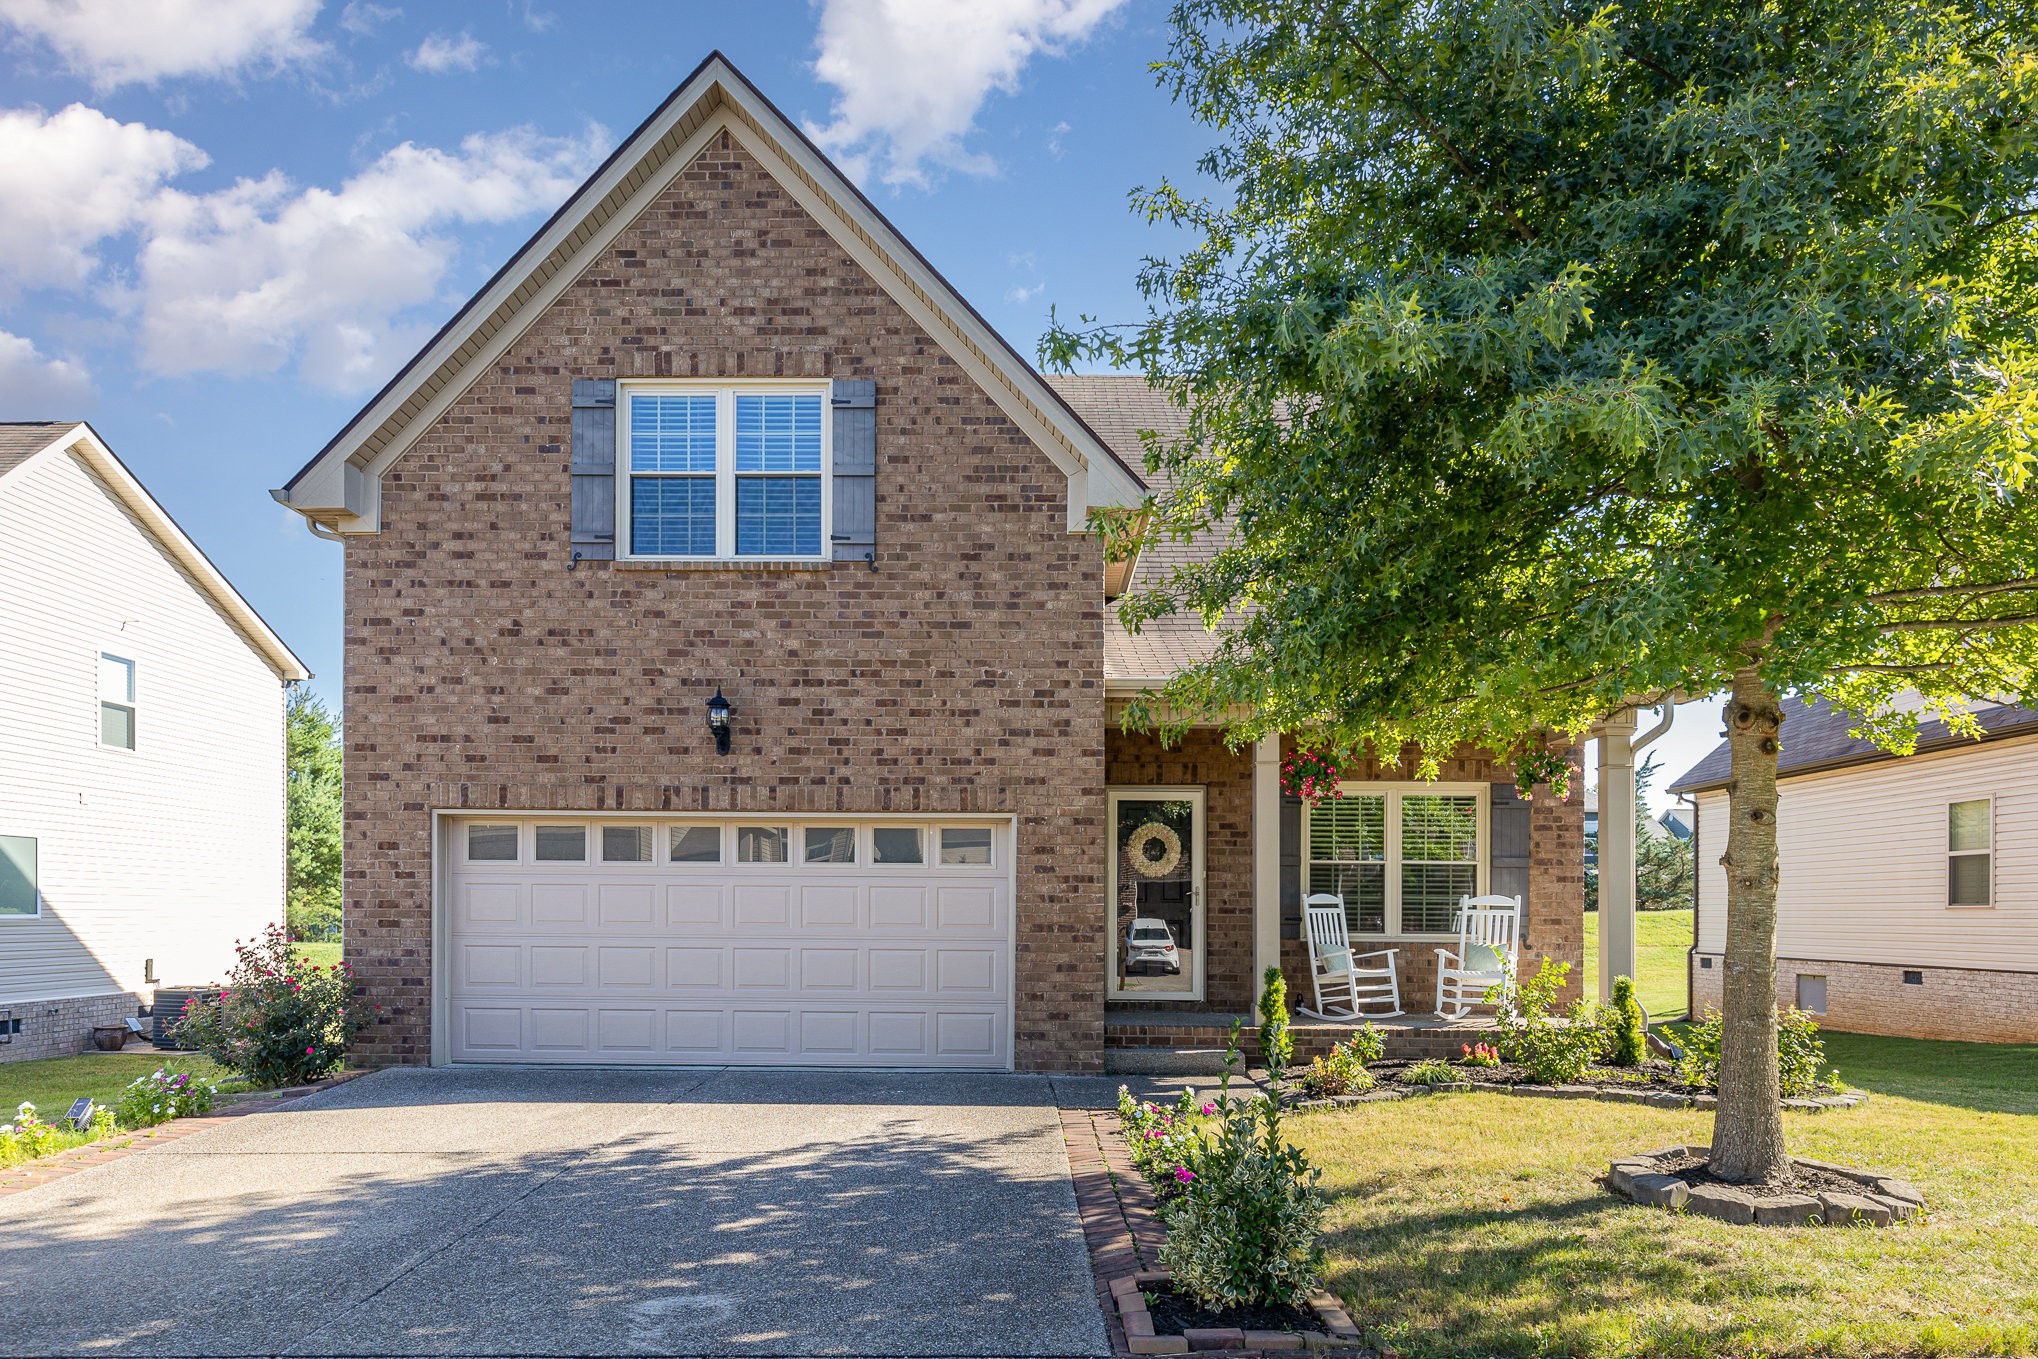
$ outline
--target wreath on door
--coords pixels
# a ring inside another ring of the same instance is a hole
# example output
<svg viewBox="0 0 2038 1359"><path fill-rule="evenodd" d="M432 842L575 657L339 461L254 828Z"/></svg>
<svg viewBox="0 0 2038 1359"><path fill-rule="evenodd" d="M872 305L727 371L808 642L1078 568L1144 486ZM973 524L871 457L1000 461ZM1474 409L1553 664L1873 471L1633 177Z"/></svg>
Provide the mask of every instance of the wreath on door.
<svg viewBox="0 0 2038 1359"><path fill-rule="evenodd" d="M1182 847L1179 835L1171 828L1159 822L1148 822L1131 832L1126 845L1126 854L1131 867L1141 876L1152 879L1168 877L1180 866Z"/></svg>

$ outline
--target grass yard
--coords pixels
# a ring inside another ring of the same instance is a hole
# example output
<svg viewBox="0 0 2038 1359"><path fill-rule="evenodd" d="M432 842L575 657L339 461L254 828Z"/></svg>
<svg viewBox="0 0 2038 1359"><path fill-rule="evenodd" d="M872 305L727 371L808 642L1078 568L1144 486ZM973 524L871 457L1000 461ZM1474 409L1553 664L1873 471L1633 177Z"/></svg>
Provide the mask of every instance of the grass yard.
<svg viewBox="0 0 2038 1359"><path fill-rule="evenodd" d="M298 958L322 967L328 967L342 960L342 944L338 941L296 941L291 944L292 953Z"/></svg>
<svg viewBox="0 0 2038 1359"><path fill-rule="evenodd" d="M1710 1114L1481 1094L1433 1096L1292 1119L1289 1134L1322 1169L1333 1204L1327 1226L1331 1284L1380 1343L1410 1357L1455 1355L1704 1356L2038 1354L2038 1118L2038 1049L1830 1035L1829 1061L1873 1098L1856 1111L1785 1116L1788 1139L1797 1154L1898 1172L1921 1187L1932 1206L1929 1217L1898 1229L1748 1228L1626 1205L1596 1183L1614 1155L1710 1139Z"/></svg>
<svg viewBox="0 0 2038 1359"><path fill-rule="evenodd" d="M0 1121L4 1121L22 1101L34 1102L40 1115L51 1120L60 1117L79 1096L90 1096L97 1104L116 1104L121 1090L133 1081L160 1068L223 1081L229 1075L209 1059L195 1054L159 1052L153 1048L139 1051L38 1060L0 1065Z"/></svg>
<svg viewBox="0 0 2038 1359"><path fill-rule="evenodd" d="M1693 914L1692 910L1637 912L1637 996L1653 1022L1683 1017L1687 1008L1686 955L1692 943ZM1583 976L1587 994L1595 993L1598 962L1598 912L1584 913L1584 957Z"/></svg>

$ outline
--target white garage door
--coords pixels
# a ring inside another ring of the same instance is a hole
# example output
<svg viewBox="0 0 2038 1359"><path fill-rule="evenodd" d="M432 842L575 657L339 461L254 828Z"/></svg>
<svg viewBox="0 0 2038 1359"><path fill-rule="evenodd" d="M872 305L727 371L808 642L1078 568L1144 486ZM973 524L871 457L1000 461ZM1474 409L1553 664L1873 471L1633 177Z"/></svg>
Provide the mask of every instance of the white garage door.
<svg viewBox="0 0 2038 1359"><path fill-rule="evenodd" d="M790 819L727 822L523 817L455 820L448 826L445 1052L452 1060L608 1064L751 1064L1006 1068L1011 1060L1011 827L1004 824Z"/></svg>

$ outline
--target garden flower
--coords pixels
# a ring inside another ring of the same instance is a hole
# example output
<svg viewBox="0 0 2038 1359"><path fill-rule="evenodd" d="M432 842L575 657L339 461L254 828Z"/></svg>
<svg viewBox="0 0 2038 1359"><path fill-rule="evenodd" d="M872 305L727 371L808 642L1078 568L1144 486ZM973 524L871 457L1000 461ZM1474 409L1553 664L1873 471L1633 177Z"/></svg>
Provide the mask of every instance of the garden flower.
<svg viewBox="0 0 2038 1359"><path fill-rule="evenodd" d="M1175 1177L1178 1182L1185 1184L1192 1182L1197 1177L1185 1166L1176 1168Z"/></svg>
<svg viewBox="0 0 2038 1359"><path fill-rule="evenodd" d="M1207 1102L1200 1107L1200 1113L1205 1116L1210 1116L1215 1114L1216 1110L1216 1106L1212 1103Z"/></svg>

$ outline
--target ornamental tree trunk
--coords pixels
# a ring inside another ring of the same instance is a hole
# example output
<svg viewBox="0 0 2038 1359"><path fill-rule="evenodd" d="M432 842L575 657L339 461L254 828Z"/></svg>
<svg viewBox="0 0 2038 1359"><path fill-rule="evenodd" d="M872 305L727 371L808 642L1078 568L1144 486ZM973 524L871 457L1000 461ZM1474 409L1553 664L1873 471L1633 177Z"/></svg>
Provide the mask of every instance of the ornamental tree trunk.
<svg viewBox="0 0 2038 1359"><path fill-rule="evenodd" d="M1755 665L1736 670L1724 716L1730 750L1729 829L1723 857L1727 884L1727 932L1724 962L1723 1030L1711 1170L1725 1181L1758 1183L1788 1168L1780 1108L1775 946L1778 875L1777 827L1780 700Z"/></svg>

